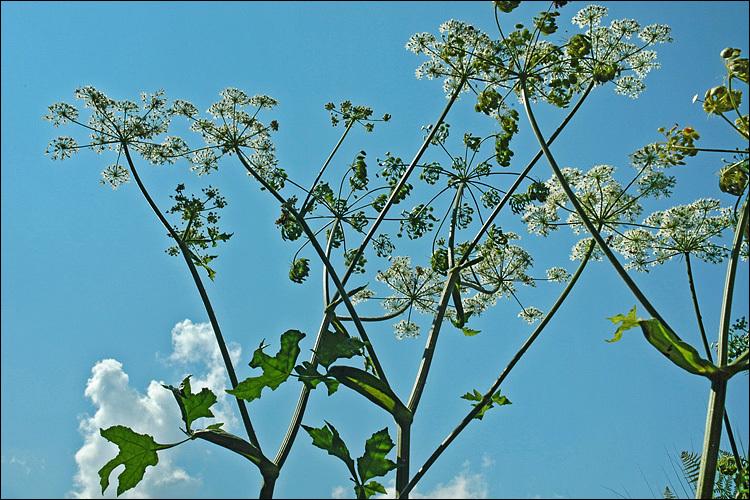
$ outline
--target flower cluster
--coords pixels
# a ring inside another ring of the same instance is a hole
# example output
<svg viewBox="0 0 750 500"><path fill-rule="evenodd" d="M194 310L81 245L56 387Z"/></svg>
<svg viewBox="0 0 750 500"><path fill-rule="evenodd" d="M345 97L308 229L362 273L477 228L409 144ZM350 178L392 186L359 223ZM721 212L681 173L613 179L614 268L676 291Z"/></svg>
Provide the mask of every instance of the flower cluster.
<svg viewBox="0 0 750 500"><path fill-rule="evenodd" d="M608 27L601 25L601 21L607 14L607 9L601 6L591 5L580 10L571 22L586 31L583 35L590 45L590 52L580 60L582 65L588 69L580 83L585 85L592 79L600 85L612 80L616 87L616 93L635 98L645 89L643 81L648 72L661 66L656 61L656 51L644 49L654 44L672 42L670 27L663 25L652 25L643 27L633 19L613 20ZM640 46L628 41L636 35L644 45Z"/></svg>
<svg viewBox="0 0 750 500"><path fill-rule="evenodd" d="M586 31L571 36L562 46L541 38L557 32L556 18L559 12L542 12L533 20L533 30L519 24L507 35L500 31L500 40L495 40L464 22L450 20L440 27L440 39L428 33L415 34L406 45L407 49L430 58L415 71L417 78L444 78L444 90L449 93L456 89L462 79L470 83L461 91L468 91L472 84L484 85L484 90L478 92L478 111L500 115L505 108L504 100L510 90L521 96L521 83L532 101L541 99L559 107L566 107L574 95L583 91L589 84L602 85L610 81L615 84L615 92L635 98L646 88L642 81L651 70L659 67L655 52L646 48L658 43L671 42L670 27L662 25L642 26L633 19L614 20L609 26L602 26L601 21L607 14L607 8L591 5L578 12L571 22ZM640 44L629 42L635 35L640 39Z"/></svg>
<svg viewBox="0 0 750 500"><path fill-rule="evenodd" d="M647 272L647 265L654 265L662 264L676 256L690 254L706 262L719 263L729 254L726 246L714 242L714 238L720 238L724 230L732 227L731 208L722 207L721 201L704 198L687 205L679 205L664 211L655 212L645 219L642 227L634 228L624 233L613 246L630 260L627 267Z"/></svg>
<svg viewBox="0 0 750 500"><path fill-rule="evenodd" d="M466 298L462 301L466 310L471 310L475 316L479 316L483 311L496 304L498 298L508 298L513 297L517 289L516 284L520 283L529 286L535 286L535 281L528 273L529 268L533 265L533 260L530 254L519 246L509 242L521 238L513 232L502 232L502 239L489 237L477 248L477 254L482 258L479 262L463 271L461 275L461 285L476 291L474 295Z"/></svg>
<svg viewBox="0 0 750 500"><path fill-rule="evenodd" d="M196 108L190 102L179 100L174 102L169 111L171 115L181 115L192 121L190 129L200 133L206 141L207 148L195 152L191 158L191 169L198 172L198 175L207 174L216 169L219 158L225 154L233 154L238 148L250 148L252 152L247 159L265 181L275 189L283 188L287 175L278 165L270 132L278 129L278 123L274 120L268 125L263 124L257 117L260 111L271 109L279 104L276 100L266 95L257 95L251 96L240 90L229 87L220 92L222 99L212 104L206 111L213 119L198 118ZM252 108L252 113L244 108ZM215 149L221 153L216 154Z"/></svg>
<svg viewBox="0 0 750 500"><path fill-rule="evenodd" d="M444 78L444 91L451 94L458 86L462 78L469 78L478 74L476 66L472 63L480 57L486 58L495 53L495 47L490 37L462 21L450 20L440 26L440 39L429 33L414 34L406 45L407 49L417 54L425 54L430 58L416 69L416 76L419 80L424 77L428 79ZM469 91L465 88L461 91Z"/></svg>

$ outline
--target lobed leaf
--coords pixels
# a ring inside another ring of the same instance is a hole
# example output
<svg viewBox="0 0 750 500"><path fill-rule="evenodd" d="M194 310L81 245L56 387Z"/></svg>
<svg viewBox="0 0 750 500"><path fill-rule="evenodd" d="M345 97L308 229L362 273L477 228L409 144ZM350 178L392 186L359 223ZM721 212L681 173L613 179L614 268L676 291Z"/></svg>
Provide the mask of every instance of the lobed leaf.
<svg viewBox="0 0 750 500"><path fill-rule="evenodd" d="M392 461L385 458L386 456L395 445L388 434L388 429L386 428L373 434L366 442L364 455L357 459L357 468L361 482L364 483L373 477L383 476L398 466Z"/></svg>
<svg viewBox="0 0 750 500"><path fill-rule="evenodd" d="M346 465L353 477L357 478L354 466L354 462L350 455L345 443L340 437L338 432L335 427L326 421L326 426L321 428L315 428L304 425L300 425L313 439L313 445L326 451L331 455L335 456L341 459Z"/></svg>
<svg viewBox="0 0 750 500"><path fill-rule="evenodd" d="M186 425L186 430L190 433L192 423L199 418L204 417L210 418L215 417L209 408L216 403L217 397L210 389L204 388L198 393L194 394L191 392L190 379L191 376L187 376L182 382L179 388L163 385L163 387L170 390L173 394L181 410L182 418Z"/></svg>
<svg viewBox="0 0 750 500"><path fill-rule="evenodd" d="M482 420L484 413L496 404L500 406L512 404L505 396L500 396L500 390L492 395L490 401L484 404L480 411L473 417L476 419ZM477 407L483 399L483 395L479 393L475 388L472 392L468 392L460 398L472 401L476 401L478 402L471 405Z"/></svg>
<svg viewBox="0 0 750 500"><path fill-rule="evenodd" d="M287 330L281 337L281 347L276 356L272 357L263 352L264 345L255 350L250 366L254 368L262 368L264 375L257 377L250 377L239 383L235 389L231 389L226 392L237 397L251 401L260 398L262 389L269 386L273 391L289 377L300 351L299 344L300 340L305 337L305 333L295 330Z"/></svg>
<svg viewBox="0 0 750 500"><path fill-rule="evenodd" d="M620 314L605 319L611 320L615 324L622 322L622 324L617 329L612 339L606 340L608 342L617 342L622 338L622 334L626 331L637 326L638 326L639 321L636 316L636 306L634 306L627 316Z"/></svg>
<svg viewBox="0 0 750 500"><path fill-rule="evenodd" d="M339 320L334 319L331 324L334 328L333 332L328 330L324 331L322 335L319 348L315 352L319 363L327 368L337 360L343 358L349 359L356 355L362 355L362 349L366 344L358 338L351 338Z"/></svg>
<svg viewBox="0 0 750 500"><path fill-rule="evenodd" d="M619 341L623 332L640 325L646 339L663 354L679 367L691 373L712 378L716 376L727 376L728 372L717 367L712 363L700 357L699 353L692 346L678 338L673 332L666 330L662 324L656 319L643 320L636 317L636 306L626 316L621 314L608 318L615 323L623 322L618 328L613 339L606 341L611 342Z"/></svg>
<svg viewBox="0 0 750 500"><path fill-rule="evenodd" d="M152 436L145 434L140 434L125 426L119 425L104 429L100 429L100 435L120 448L117 456L108 462L98 471L103 495L109 484L109 477L112 471L121 464L126 468L119 474L117 492L118 496L137 485L143 478L147 465L155 466L158 462L157 450L168 448L172 446L156 443Z"/></svg>

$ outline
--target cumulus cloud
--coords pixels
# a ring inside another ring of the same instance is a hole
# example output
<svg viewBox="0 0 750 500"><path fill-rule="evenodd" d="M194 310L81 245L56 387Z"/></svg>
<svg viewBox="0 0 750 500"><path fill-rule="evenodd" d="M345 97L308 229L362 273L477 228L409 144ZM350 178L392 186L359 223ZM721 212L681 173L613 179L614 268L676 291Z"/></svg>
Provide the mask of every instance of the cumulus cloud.
<svg viewBox="0 0 750 500"><path fill-rule="evenodd" d="M415 499L483 499L488 498L488 484L483 474L469 472L470 464L467 460L463 465L462 469L459 474L455 476L446 483L440 482L431 490L425 493L419 491L417 486L409 493L409 497ZM386 489L387 493L384 495L376 495L377 499L395 498L395 481L391 480L389 485ZM483 466L487 466L485 461L483 459Z"/></svg>
<svg viewBox="0 0 750 500"><path fill-rule="evenodd" d="M183 425L173 394L162 387L163 382L151 381L144 395L132 387L121 363L113 359L104 359L94 365L84 393L97 409L93 416L86 414L79 417L79 427L84 443L75 456L78 469L74 478L74 488L68 495L77 498L92 498L101 497L99 469L118 454L118 447L101 437L99 429L117 425L126 425L136 432L152 435L157 442L168 443L180 441L185 437L178 429ZM220 353L209 324L194 324L188 319L177 324L172 331L173 353L166 359L171 363L187 370L199 366L202 371L191 378L193 393L207 386L217 394L218 402L211 408L218 421L225 423L225 428L232 429L237 423L224 391L227 382ZM168 453L160 453L158 466L147 468L143 480L134 488L123 494L120 498L150 498L183 497L195 491L200 481L172 463L179 454L179 446ZM112 473L105 497L115 497L117 477L123 469L120 465ZM240 348L230 351L234 362L240 357ZM174 380L166 384L176 385Z"/></svg>
<svg viewBox="0 0 750 500"><path fill-rule="evenodd" d="M348 489L343 486L339 485L339 486L334 487L332 493L331 498L336 499L342 499L349 498L351 494L351 489L352 488Z"/></svg>
<svg viewBox="0 0 750 500"><path fill-rule="evenodd" d="M173 353L167 358L170 362L190 368L200 367L206 371L202 376L191 376L191 385L193 392L197 392L204 387L210 388L217 396L217 403L211 408L218 422L224 422L224 429L230 431L238 429L239 424L224 388L229 386L226 371L220 351L210 323L203 323L195 324L187 319L176 325L172 331L172 337ZM241 355L241 346L230 342L228 349L233 365L237 365Z"/></svg>

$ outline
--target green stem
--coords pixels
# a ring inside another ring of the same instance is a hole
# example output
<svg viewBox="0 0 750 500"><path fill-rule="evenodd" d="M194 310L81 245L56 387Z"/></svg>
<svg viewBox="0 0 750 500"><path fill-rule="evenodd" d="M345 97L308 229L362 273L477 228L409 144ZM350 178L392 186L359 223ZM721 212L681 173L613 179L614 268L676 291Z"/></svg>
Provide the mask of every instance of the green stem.
<svg viewBox="0 0 750 500"><path fill-rule="evenodd" d="M705 352L709 361L713 362L710 348L701 314L694 283L691 263L690 258L690 253L685 253L685 259L689 286L698 325Z"/></svg>
<svg viewBox="0 0 750 500"><path fill-rule="evenodd" d="M309 399L310 390L303 384L295 411L284 439L273 462L281 469L290 452L297 435L303 417L306 410L306 406ZM333 311L326 313L319 329L312 355L309 362L317 367L317 358L315 353L320 347L323 332L327 329L334 315Z"/></svg>
<svg viewBox="0 0 750 500"><path fill-rule="evenodd" d="M416 380L411 393L410 397L406 406L413 414L415 413L425 385L438 337L452 292L458 282L460 273L460 268L452 268L449 272L448 278L445 283L438 305L438 309L433 319Z"/></svg>
<svg viewBox="0 0 750 500"><path fill-rule="evenodd" d="M704 326L695 288L690 257L690 253L686 253L685 256L689 286L692 298L697 321L699 329L708 361L713 363L713 359ZM730 444L736 463L741 463L738 449L735 440L728 415L725 409L723 418Z"/></svg>
<svg viewBox="0 0 750 500"><path fill-rule="evenodd" d="M462 258L461 263L469 256L484 234L515 191L520 185L537 162L543 156L543 149L540 149L507 191L503 198L490 215L469 246L466 252ZM551 136L547 142L547 146L550 146L571 120L586 98L596 84L592 81L586 89L578 101Z"/></svg>
<svg viewBox="0 0 750 500"><path fill-rule="evenodd" d="M395 498L400 499L408 499L408 491L400 493L406 486L409 481L410 447L410 431L411 423L405 422L397 422L397 461Z"/></svg>
<svg viewBox="0 0 750 500"><path fill-rule="evenodd" d="M337 294L340 294L347 309L348 310L363 341L367 343L366 348L379 378L388 386L390 387L375 351L351 301L345 290L343 282L339 279L336 272L316 238L314 233L304 219L294 207L290 205L288 209L298 223L299 223L328 272L337 289ZM240 161L248 172L267 190L278 200L282 203L286 203L286 200L253 168L247 163L241 150L235 146L235 151Z"/></svg>
<svg viewBox="0 0 750 500"><path fill-rule="evenodd" d="M722 377L713 380L710 393L701 463L698 481L696 488L696 498L711 498L713 494L720 442L726 395L727 379ZM739 254L743 238L744 227L748 222L750 207L747 196L736 228L732 249L728 264L719 329L717 367L721 368L727 365L729 329L731 322L731 309Z"/></svg>
<svg viewBox="0 0 750 500"><path fill-rule="evenodd" d="M415 156L399 180L378 216L373 223L353 258L352 263L347 270L342 279L342 283L346 284L352 273L355 266L367 245L374 235L381 222L384 220L387 213L394 203L399 193L406 183L411 174L432 140L464 86L468 80L468 74L465 74L460 80L449 101Z"/></svg>
<svg viewBox="0 0 750 500"><path fill-rule="evenodd" d="M282 445L280 447L274 462L280 469L288 456L297 434L306 409L306 405L309 398L310 389L303 384L293 418L290 423ZM316 353L320 346L323 333L327 330L335 313L331 310L325 314L317 335L310 362L314 367L317 366L317 360ZM324 302L329 305L328 281L327 268L324 267L323 283L324 289ZM326 249L326 256L330 257L335 232L338 221L336 221L330 234Z"/></svg>
<svg viewBox="0 0 750 500"><path fill-rule="evenodd" d="M523 101L526 112L537 139L550 165L567 196L586 228L597 243L618 274L632 292L653 318L657 319L665 328L675 334L679 338L669 326L627 273L615 256L580 204L575 194L566 180L547 146L532 112L525 83L523 76L520 80Z"/></svg>
<svg viewBox="0 0 750 500"><path fill-rule="evenodd" d="M198 290L207 313L227 371L233 388L237 388L238 382L229 353L213 309L203 284L190 256L190 252L188 248L163 215L149 195L136 170L128 149L127 144L123 144L123 150L134 178L143 195L154 212L172 237L178 244ZM247 433L251 443L260 450L261 448L251 422L244 400L235 397Z"/></svg>
<svg viewBox="0 0 750 500"><path fill-rule="evenodd" d="M438 447L419 470L404 489L400 490L401 495L407 495L416 485L436 460L481 410L485 404L489 403L503 381L536 339L562 305L583 271L593 251L595 244L592 242L581 263L564 290L550 310L531 335L519 350L478 404L473 408L461 422Z"/></svg>
<svg viewBox="0 0 750 500"><path fill-rule="evenodd" d="M315 187L322 176L325 170L343 142L345 138L355 122L353 119L352 121L348 123L342 135L319 172L316 178L312 184L310 189L304 201L301 206L301 209L304 210L310 198Z"/></svg>
<svg viewBox="0 0 750 500"><path fill-rule="evenodd" d="M273 495L276 481L278 477L278 472L274 475L270 474L266 475L263 475L263 479L261 488L259 496L260 499L269 499L273 498Z"/></svg>

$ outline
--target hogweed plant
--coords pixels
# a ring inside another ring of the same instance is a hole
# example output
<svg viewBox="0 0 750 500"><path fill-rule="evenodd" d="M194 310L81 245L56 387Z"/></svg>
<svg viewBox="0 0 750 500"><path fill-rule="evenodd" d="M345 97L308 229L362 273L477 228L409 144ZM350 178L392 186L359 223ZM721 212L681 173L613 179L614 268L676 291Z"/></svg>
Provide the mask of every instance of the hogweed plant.
<svg viewBox="0 0 750 500"><path fill-rule="evenodd" d="M607 9L587 6L572 18L579 33L558 34L559 1L533 19L528 28L518 23L510 32L502 28L501 17L519 2L493 2L498 39L455 19L442 24L438 37L428 33L414 34L405 47L428 60L417 69L417 78L442 79L448 101L433 124L424 127L424 141L408 162L389 151L374 161L362 150L338 172L333 158L356 126L372 132L377 122L388 122L390 114L374 120L371 108L346 102L325 104L334 127L343 126L341 137L309 186L297 182L277 162L272 135L281 125L265 117L278 103L270 97L226 88L204 117L192 103L180 99L169 102L162 91L141 95L141 103L114 100L90 86L75 91L91 114L83 119L72 104L55 103L46 118L56 126L73 123L91 132L86 145L64 135L51 142L51 158L63 160L85 148L114 155L115 163L104 168L102 182L115 189L133 180L173 241L167 253L183 258L204 304L226 368L247 437L227 433L220 422L194 429L197 419L210 418L217 396L207 387L194 394L188 377L170 389L181 412L186 438L181 443L162 444L123 425L100 430L103 437L119 446L119 454L100 469L102 492L108 488L113 469L125 465L118 478L117 495L135 487L163 450L194 439L206 440L243 456L257 467L263 479L260 498L272 498L275 483L301 428L315 445L341 460L349 471L358 499L386 492L378 479L395 470L396 497L405 498L442 453L474 419L481 420L489 409L511 403L499 387L562 305L589 261L608 256L654 320L648 320L660 342L679 341L612 254L617 249L643 269L653 248L663 262L674 255L661 241L672 236L647 232L653 227L689 232L695 223L708 241L737 218L709 200L693 207L664 210L631 232L627 229L641 215L643 198L667 198L676 180L664 171L693 150L691 133L670 131L667 141L634 156L635 177L624 187L614 179L614 167L598 166L587 172L558 168L549 148L594 89L612 86L617 93L635 98L644 89L643 78L658 65L652 45L671 41L668 26L645 26L628 19L601 25ZM219 212L229 205L216 187L206 186L200 195L187 195L184 183L178 183L170 210L160 209L137 173L143 161L155 165L181 161L200 177L233 165L256 181L279 210L276 223L282 239L297 245L289 271L289 280L303 285L318 264L323 270L321 322L313 340L297 329L282 333L277 354L269 355L263 338L250 363L255 375L239 380L198 268L214 281L213 249L233 236L219 228ZM425 389L441 330L455 328L467 336L479 335L471 319L486 314L503 298L516 302L520 319L538 326L484 393L474 388L462 396L471 405L463 418L414 474L410 457L411 427ZM309 397L320 386L330 397L344 386L391 415L396 431L395 443L388 428L373 431L356 463L335 426L326 420L321 428L302 424ZM529 232L544 236L566 224L583 237L572 253L580 262L573 275L558 265L541 276L533 272L534 255L519 235L497 224L502 211L528 225ZM259 443L247 405L291 378L301 382L298 402L275 456ZM409 395L396 395L370 332L379 324L392 324L397 339L424 339L423 357ZM475 97L474 111L488 116L493 133L452 135L447 116L465 92ZM521 127L521 111L526 114L541 149L524 165L517 163L511 144ZM531 105L542 102L570 111L547 139L541 135ZM526 296L541 280L566 284L547 313L528 303ZM167 134L173 119L187 120L191 131L201 135L203 146ZM530 176L543 155L555 173L548 182ZM707 243L688 253L720 261L723 252ZM362 308L379 301L383 314L365 317ZM422 158L429 147L438 151L446 160L427 162ZM304 340L313 346L310 360L298 360ZM420 262L412 251L416 244L428 249L429 258ZM731 89L714 100L738 101L739 94ZM372 274L372 262L386 263L387 269ZM732 190L746 191L733 173ZM711 373L728 373L721 359ZM735 263L742 239L731 249ZM395 461L387 457L396 448Z"/></svg>

